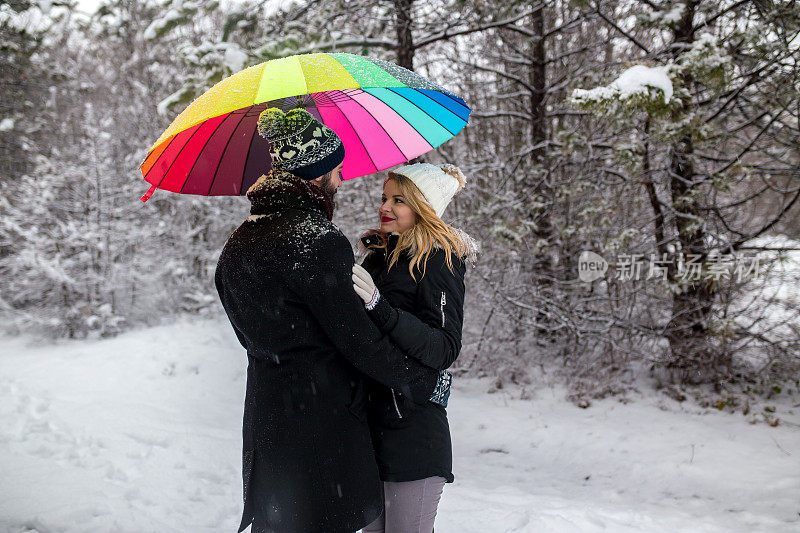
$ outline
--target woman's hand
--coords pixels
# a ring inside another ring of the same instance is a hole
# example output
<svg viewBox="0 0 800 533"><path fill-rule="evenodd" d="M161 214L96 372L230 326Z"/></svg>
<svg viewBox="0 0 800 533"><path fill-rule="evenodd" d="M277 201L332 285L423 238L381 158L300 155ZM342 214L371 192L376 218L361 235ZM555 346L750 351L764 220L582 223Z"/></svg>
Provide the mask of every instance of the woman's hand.
<svg viewBox="0 0 800 533"><path fill-rule="evenodd" d="M353 267L353 273L352 277L354 290L360 298L364 301L365 307L369 310L374 309L380 299L380 294L370 274L364 268L356 264Z"/></svg>

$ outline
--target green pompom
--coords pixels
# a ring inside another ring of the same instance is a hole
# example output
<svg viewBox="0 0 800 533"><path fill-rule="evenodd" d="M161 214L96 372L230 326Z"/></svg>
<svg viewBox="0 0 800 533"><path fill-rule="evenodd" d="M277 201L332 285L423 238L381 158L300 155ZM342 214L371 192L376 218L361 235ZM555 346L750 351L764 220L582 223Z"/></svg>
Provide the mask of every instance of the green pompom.
<svg viewBox="0 0 800 533"><path fill-rule="evenodd" d="M312 114L305 109L297 108L291 110L285 114L281 109L273 107L265 110L260 114L257 125L259 135L264 138L270 140L303 130L305 126L315 120Z"/></svg>
<svg viewBox="0 0 800 533"><path fill-rule="evenodd" d="M287 129L287 116L282 110L273 107L265 110L260 114L257 124L257 131L262 138L271 139L276 137Z"/></svg>
<svg viewBox="0 0 800 533"><path fill-rule="evenodd" d="M312 114L305 109L299 108L295 108L286 113L286 127L293 130L299 130L315 119Z"/></svg>

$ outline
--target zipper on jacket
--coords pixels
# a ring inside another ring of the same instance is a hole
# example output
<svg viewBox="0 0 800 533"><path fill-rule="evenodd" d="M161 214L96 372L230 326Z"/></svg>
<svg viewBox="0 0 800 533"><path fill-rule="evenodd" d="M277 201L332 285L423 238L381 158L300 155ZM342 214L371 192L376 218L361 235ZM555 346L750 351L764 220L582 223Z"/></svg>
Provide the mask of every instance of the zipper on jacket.
<svg viewBox="0 0 800 533"><path fill-rule="evenodd" d="M394 406L395 410L398 415L399 418L403 418L401 414L396 400L395 393L393 388L391 388L391 393Z"/></svg>
<svg viewBox="0 0 800 533"><path fill-rule="evenodd" d="M446 299L445 292L441 292L441 297L440 306L442 322L442 328L446 327L445 326L445 317L444 308L446 304Z"/></svg>

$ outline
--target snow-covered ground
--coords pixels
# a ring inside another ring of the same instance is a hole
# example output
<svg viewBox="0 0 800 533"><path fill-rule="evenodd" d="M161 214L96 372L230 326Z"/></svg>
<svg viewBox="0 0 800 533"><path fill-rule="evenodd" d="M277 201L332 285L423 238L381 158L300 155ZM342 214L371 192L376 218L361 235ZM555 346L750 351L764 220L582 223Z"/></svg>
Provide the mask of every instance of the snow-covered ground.
<svg viewBox="0 0 800 533"><path fill-rule="evenodd" d="M173 324L128 333L109 340L75 341L46 346L29 338L0 338L0 532L235 532L240 514L240 430L244 383L245 356L223 318ZM562 532L716 532L800 532L800 420L791 404L779 405L784 423L775 428L762 424L751 425L743 415L704 411L655 396L625 404L613 399L596 402L585 411L564 400L563 391L546 387L535 389L531 400L514 399L504 391L486 395L486 381L457 379L448 410L453 431L456 482L445 488L436 527L437 533Z"/></svg>

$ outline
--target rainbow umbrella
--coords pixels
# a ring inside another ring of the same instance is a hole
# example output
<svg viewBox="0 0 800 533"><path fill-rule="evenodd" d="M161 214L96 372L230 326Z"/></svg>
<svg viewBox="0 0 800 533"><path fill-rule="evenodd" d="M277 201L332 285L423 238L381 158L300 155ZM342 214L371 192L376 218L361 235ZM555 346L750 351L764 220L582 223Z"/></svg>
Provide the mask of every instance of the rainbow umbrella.
<svg viewBox="0 0 800 533"><path fill-rule="evenodd" d="M222 80L196 99L179 115L154 144L140 167L144 178L152 186L141 199L146 202L157 188L180 193L212 196L244 194L257 179L272 168L267 143L255 133L258 116L266 108L277 107L287 111L301 106L337 133L344 143L346 154L342 170L342 179L349 179L377 172L408 161L437 147L457 134L467 123L470 109L462 99L413 72L386 61L347 53L317 53L280 58L253 66Z"/></svg>

